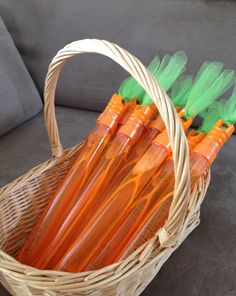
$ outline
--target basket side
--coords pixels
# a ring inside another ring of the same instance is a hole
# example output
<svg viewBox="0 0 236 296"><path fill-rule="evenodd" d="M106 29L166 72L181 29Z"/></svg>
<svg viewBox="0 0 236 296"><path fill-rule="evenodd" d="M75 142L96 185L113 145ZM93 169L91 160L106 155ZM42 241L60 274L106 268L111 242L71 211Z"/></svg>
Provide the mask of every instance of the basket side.
<svg viewBox="0 0 236 296"><path fill-rule="evenodd" d="M169 247L161 250L160 247L158 236L154 237L125 260L109 267L98 271L76 274L48 271L40 271L24 265L20 264L10 256L0 250L0 281L11 294L16 296L27 295L52 295L57 296L84 295L104 295L137 296L142 292L156 275L166 261L192 231L199 225L200 219L200 207L206 192L210 178L209 170L199 181L196 185L191 195L191 200L184 226L179 238L178 244L174 247ZM9 247L11 251L11 245L20 244L16 235L10 238L12 243ZM29 214L22 208L22 221ZM17 230L16 233L21 232L21 224L16 226ZM33 227L34 222L32 220L31 227ZM21 206L20 200L17 206ZM31 177L29 177L29 182L31 182ZM40 211L39 212L43 210L43 205ZM17 220L14 224L17 225Z"/></svg>
<svg viewBox="0 0 236 296"><path fill-rule="evenodd" d="M22 245L32 229L45 206L52 195L69 169L73 161L82 145L80 144L68 150L59 158L52 158L36 167L31 170L21 177L12 182L0 190L0 249L6 252L14 257L19 249Z"/></svg>

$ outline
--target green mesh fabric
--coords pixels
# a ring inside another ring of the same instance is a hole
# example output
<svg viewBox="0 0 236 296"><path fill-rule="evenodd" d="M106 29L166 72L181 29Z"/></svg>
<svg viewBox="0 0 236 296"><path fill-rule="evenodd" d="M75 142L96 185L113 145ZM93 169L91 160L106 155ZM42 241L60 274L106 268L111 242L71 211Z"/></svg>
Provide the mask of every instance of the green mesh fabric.
<svg viewBox="0 0 236 296"><path fill-rule="evenodd" d="M220 74L223 68L223 64L222 63L214 62L209 63L211 62L205 61L207 62L204 62L197 74L196 78L195 78L193 87L191 92L189 96L189 101L195 101L202 93L206 91L209 87L216 79Z"/></svg>
<svg viewBox="0 0 236 296"><path fill-rule="evenodd" d="M235 88L231 96L228 100L222 100L221 105L219 111L221 119L222 119L228 124L232 124L236 122L236 91Z"/></svg>
<svg viewBox="0 0 236 296"><path fill-rule="evenodd" d="M185 70L186 65L187 61L187 56L185 52L181 51L178 52L172 56L169 62L163 70L158 76L157 79L158 81L165 91L168 91L169 89L176 80Z"/></svg>
<svg viewBox="0 0 236 296"><path fill-rule="evenodd" d="M208 109L200 114L200 118L201 116L203 120L203 122L199 130L207 134L213 127L215 124L219 119L223 119L225 123L230 124L234 124L236 121L236 89L234 89L230 98L226 100L227 99L221 99L220 101L214 102L212 103Z"/></svg>
<svg viewBox="0 0 236 296"><path fill-rule="evenodd" d="M171 56L169 55L165 55L162 60L158 69L155 69L157 70L151 73L156 77L159 77L160 75L165 69L169 63L171 58Z"/></svg>
<svg viewBox="0 0 236 296"><path fill-rule="evenodd" d="M158 55L156 55L153 59L149 65L147 69L151 72L154 73L160 68L160 59Z"/></svg>
<svg viewBox="0 0 236 296"><path fill-rule="evenodd" d="M140 101L142 101L142 99L145 93L145 91L133 77L129 77L121 83L121 84L118 91L119 95L121 95L125 101L129 101L131 99L135 97ZM158 56L155 56L154 58L149 65L148 68L151 73L156 72L160 65L160 61Z"/></svg>
<svg viewBox="0 0 236 296"><path fill-rule="evenodd" d="M221 64L213 62L205 66L204 64L204 69L200 71L200 75L198 75L198 80L196 80L190 93L186 103L185 112L186 117L190 117L194 118L198 114L205 110L209 105L213 103L215 99L219 97L232 86L235 80L234 71L230 70L225 70L219 75L222 68ZM201 79L204 78L205 82ZM214 77L214 80L211 78Z"/></svg>
<svg viewBox="0 0 236 296"><path fill-rule="evenodd" d="M118 91L119 95L121 95L125 101L127 101L132 98L132 94L135 87L137 83L135 79L132 77L128 77L130 78L125 79L121 84Z"/></svg>
<svg viewBox="0 0 236 296"><path fill-rule="evenodd" d="M202 112L200 115L201 118L202 116L203 121L198 131L203 132L206 134L210 132L210 131L218 120L221 118L219 111L221 107L221 103L217 102L213 102L215 103L209 107L207 111Z"/></svg>
<svg viewBox="0 0 236 296"><path fill-rule="evenodd" d="M183 76L176 80L171 89L170 97L173 102L174 105L182 108L186 105L187 99L192 88L193 83L193 79L191 75L187 75L189 76Z"/></svg>
<svg viewBox="0 0 236 296"><path fill-rule="evenodd" d="M172 56L166 55L163 58L159 68L158 68L156 72L152 72L154 76L165 91L168 91L172 85L176 80L183 72L185 69L187 61L187 56L184 51L179 51ZM151 104L152 100L147 93L144 97L143 100L143 105Z"/></svg>

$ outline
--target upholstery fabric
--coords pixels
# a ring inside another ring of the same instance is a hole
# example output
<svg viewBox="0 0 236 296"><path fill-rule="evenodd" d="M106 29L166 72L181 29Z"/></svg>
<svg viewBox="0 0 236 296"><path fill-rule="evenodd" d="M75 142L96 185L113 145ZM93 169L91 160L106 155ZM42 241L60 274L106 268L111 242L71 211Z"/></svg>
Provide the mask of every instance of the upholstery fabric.
<svg viewBox="0 0 236 296"><path fill-rule="evenodd" d="M222 61L226 67L236 69L236 1L224 0L139 0L72 0L68 1L58 0L0 0L1 15L31 76L29 76L2 22L0 22L0 54L4 59L0 58L0 135L6 133L0 137L0 186L7 184L33 167L49 158L51 153L41 113L7 133L6 131L14 127L35 114L41 109L41 103L37 91L32 81L33 79L42 97L45 77L49 63L58 50L68 43L83 38L91 38L106 39L117 43L136 55L146 64L157 54L172 53L181 49L185 50L189 57L187 73L195 73L205 59ZM236 231L236 193L235 174L236 160L235 155L236 136L233 136L224 148L213 167L211 184L202 207L200 226L193 232L162 268L158 275L141 296L223 296L236 296ZM57 107L57 116L62 143L66 148L74 145L86 138L93 126L98 113L84 110L101 111L112 94L127 75L118 65L104 57L92 54L84 54L65 65L60 78L56 96L56 104L84 109L80 110L64 107ZM0 286L0 296L10 295ZM24 110L18 98L27 105ZM25 109L29 117L23 116Z"/></svg>
<svg viewBox="0 0 236 296"><path fill-rule="evenodd" d="M236 1L198 0L151 0L147 1L123 0L85 0L72 0L68 1L60 0L23 0L19 1L9 0L1 0L0 9L2 16L8 27L30 73L42 95L45 76L50 61L59 49L72 41L84 38L90 38L107 39L122 46L141 59L147 65L155 54L161 55L182 49L186 51L189 57L188 73L195 73L204 60L218 60L224 62L226 67L236 68L236 41L235 37L236 19ZM66 65L61 76L57 94L57 104L92 110L102 110L110 96L118 87L120 83L127 75L121 68L106 58L92 54L88 54L74 59Z"/></svg>
<svg viewBox="0 0 236 296"><path fill-rule="evenodd" d="M29 170L38 164L48 159L51 154L50 145L48 140L46 128L43 119L43 115L41 112L39 115L0 138L0 162L1 166L0 173L0 187L3 186ZM57 107L57 119L59 123L59 129L61 140L63 147L67 148L79 143L80 142L85 139L94 126L96 117L99 116L97 112L86 111L62 107Z"/></svg>
<svg viewBox="0 0 236 296"><path fill-rule="evenodd" d="M0 136L36 114L42 109L42 102L38 92L16 48L12 39L1 18L0 19Z"/></svg>

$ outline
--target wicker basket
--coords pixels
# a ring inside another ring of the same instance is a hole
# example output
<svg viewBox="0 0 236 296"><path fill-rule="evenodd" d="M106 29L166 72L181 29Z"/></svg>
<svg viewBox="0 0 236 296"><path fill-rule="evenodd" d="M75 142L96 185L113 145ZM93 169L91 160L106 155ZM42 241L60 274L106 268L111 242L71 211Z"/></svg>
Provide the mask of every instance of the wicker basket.
<svg viewBox="0 0 236 296"><path fill-rule="evenodd" d="M202 177L190 196L189 156L186 138L175 110L168 97L147 69L132 55L118 46L109 42L91 39L86 39L69 44L58 52L50 65L45 84L45 119L52 151L52 157L47 161L34 168L24 175L0 190L0 276L1 282L12 295L46 295L50 296L59 295L127 295L139 295L156 275L164 263L175 250L199 223L200 207L208 186L210 178L209 171ZM57 124L55 118L54 99L57 82L61 69L67 60L76 55L84 52L93 52L102 54L109 57L118 63L140 83L156 104L166 126L173 153L175 169L175 188L173 200L165 226L150 240L138 249L125 260L95 271L76 273L71 273L52 271L43 271L21 264L14 258L27 237L42 211L61 180L66 173L81 147L81 144L64 151L60 142Z"/></svg>

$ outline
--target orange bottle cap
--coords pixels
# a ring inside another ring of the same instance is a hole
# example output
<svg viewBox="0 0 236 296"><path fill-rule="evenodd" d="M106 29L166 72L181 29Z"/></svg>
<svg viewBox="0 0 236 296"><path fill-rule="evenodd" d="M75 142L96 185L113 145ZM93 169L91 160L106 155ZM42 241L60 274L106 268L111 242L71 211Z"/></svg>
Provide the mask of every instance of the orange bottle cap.
<svg viewBox="0 0 236 296"><path fill-rule="evenodd" d="M195 130L191 130L188 134L187 138L189 146L190 151L191 150L199 143L204 139L206 135L202 132L197 133Z"/></svg>
<svg viewBox="0 0 236 296"><path fill-rule="evenodd" d="M181 108L179 112L178 110L178 116L179 118L183 118L184 116L184 112Z"/></svg>
<svg viewBox="0 0 236 296"><path fill-rule="evenodd" d="M186 132L191 125L192 123L192 118L188 118L188 119L181 118L181 122L184 130Z"/></svg>
<svg viewBox="0 0 236 296"><path fill-rule="evenodd" d="M139 134L139 132L144 125L148 118L152 117L153 115L153 110L148 106L137 106L137 108L133 111L128 120L119 130L118 132L119 134L123 134L125 135L134 141L136 140L136 138Z"/></svg>
<svg viewBox="0 0 236 296"><path fill-rule="evenodd" d="M150 125L150 129L151 128L158 130L160 132L161 132L165 129L165 125L163 121L161 116L159 115L155 120L154 119Z"/></svg>
<svg viewBox="0 0 236 296"><path fill-rule="evenodd" d="M152 114L148 117L147 118L145 122L144 123L144 128L147 128L153 120L156 115L158 112L156 105L153 103L147 106L152 110Z"/></svg>
<svg viewBox="0 0 236 296"><path fill-rule="evenodd" d="M161 115L157 115L159 116L154 120L152 122L150 125L150 127L159 131L160 132L161 132L165 129L165 125L162 119ZM181 111L181 108L177 106L176 109L176 111L179 112L179 116L181 118L183 116L183 112L180 112L178 111Z"/></svg>
<svg viewBox="0 0 236 296"><path fill-rule="evenodd" d="M119 125L122 125L126 123L129 117L138 104L136 98L134 98L129 101L125 103L126 109L123 115L120 120Z"/></svg>
<svg viewBox="0 0 236 296"><path fill-rule="evenodd" d="M187 138L187 140L189 145L189 149L190 151L199 143L204 139L206 135L202 132L198 133L194 130L192 130L188 133ZM169 159L173 160L173 155L169 155L171 156L167 159Z"/></svg>
<svg viewBox="0 0 236 296"><path fill-rule="evenodd" d="M187 137L191 137L196 135L199 134L195 131L197 130L193 130L193 129L189 131Z"/></svg>
<svg viewBox="0 0 236 296"><path fill-rule="evenodd" d="M166 130L164 130L161 134L157 135L153 142L154 143L164 146L166 149L170 151L171 148L169 139ZM182 118L181 117L181 121L183 126L184 131L185 131L190 127L192 123L192 119L190 118L186 120Z"/></svg>
<svg viewBox="0 0 236 296"><path fill-rule="evenodd" d="M152 102L149 106L153 111L153 112L155 116L158 112L157 106L153 103Z"/></svg>
<svg viewBox="0 0 236 296"><path fill-rule="evenodd" d="M201 154L201 155L207 159L210 165L211 165L216 157L222 146L226 143L227 139L231 136L235 129L233 125L230 125L226 127L223 120L219 120L208 134L203 141L194 147L193 152Z"/></svg>
<svg viewBox="0 0 236 296"><path fill-rule="evenodd" d="M101 124L106 126L112 129L116 129L117 126L119 122L119 120L123 113L126 107L125 106L122 96L115 94L114 93L112 97L110 100L105 109L100 115L97 119L97 124Z"/></svg>

